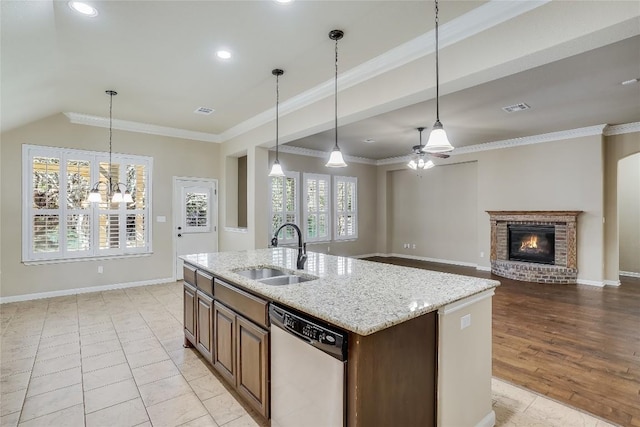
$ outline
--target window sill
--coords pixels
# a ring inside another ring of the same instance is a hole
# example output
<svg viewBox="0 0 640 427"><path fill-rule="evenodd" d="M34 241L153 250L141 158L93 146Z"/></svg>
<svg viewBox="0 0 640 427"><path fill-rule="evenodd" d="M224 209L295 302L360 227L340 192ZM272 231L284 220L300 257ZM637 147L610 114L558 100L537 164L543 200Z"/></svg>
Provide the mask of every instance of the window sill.
<svg viewBox="0 0 640 427"><path fill-rule="evenodd" d="M225 227L224 230L225 232L242 233L246 233L248 232L248 228L230 227Z"/></svg>
<svg viewBox="0 0 640 427"><path fill-rule="evenodd" d="M153 252L149 252L147 253L142 253L119 255L80 258L60 259L36 260L22 261L23 264L28 266L53 264L68 263L105 260L122 259L142 257L145 257L153 255Z"/></svg>

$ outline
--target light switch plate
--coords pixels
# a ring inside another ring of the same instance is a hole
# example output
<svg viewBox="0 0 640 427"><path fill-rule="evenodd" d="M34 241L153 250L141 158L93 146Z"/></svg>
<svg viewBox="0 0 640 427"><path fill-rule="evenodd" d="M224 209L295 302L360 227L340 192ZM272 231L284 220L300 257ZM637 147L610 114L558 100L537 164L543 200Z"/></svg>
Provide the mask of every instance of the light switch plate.
<svg viewBox="0 0 640 427"><path fill-rule="evenodd" d="M158 223L162 223L166 222L166 216L157 216L157 218L156 219Z"/></svg>

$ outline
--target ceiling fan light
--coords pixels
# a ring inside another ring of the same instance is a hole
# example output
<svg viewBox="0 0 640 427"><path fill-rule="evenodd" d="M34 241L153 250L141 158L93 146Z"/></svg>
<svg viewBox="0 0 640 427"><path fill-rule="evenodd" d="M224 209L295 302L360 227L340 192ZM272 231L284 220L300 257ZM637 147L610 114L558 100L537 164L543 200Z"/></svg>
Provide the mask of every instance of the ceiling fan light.
<svg viewBox="0 0 640 427"><path fill-rule="evenodd" d="M413 170L417 170L417 163L413 159L406 165Z"/></svg>
<svg viewBox="0 0 640 427"><path fill-rule="evenodd" d="M339 148L335 147L333 151L331 153L329 160L326 164L325 166L328 167L346 167L347 165L344 160L341 152Z"/></svg>
<svg viewBox="0 0 640 427"><path fill-rule="evenodd" d="M435 165L433 161L429 160L423 165L423 169L427 170L428 169L433 168Z"/></svg>
<svg viewBox="0 0 640 427"><path fill-rule="evenodd" d="M455 148L450 144L447 135L442 125L439 121L436 121L430 135L426 145L423 150L424 152L429 153L442 153L451 151Z"/></svg>
<svg viewBox="0 0 640 427"><path fill-rule="evenodd" d="M281 166L278 160L276 160L273 164L271 170L269 174L270 177L284 177L285 175Z"/></svg>

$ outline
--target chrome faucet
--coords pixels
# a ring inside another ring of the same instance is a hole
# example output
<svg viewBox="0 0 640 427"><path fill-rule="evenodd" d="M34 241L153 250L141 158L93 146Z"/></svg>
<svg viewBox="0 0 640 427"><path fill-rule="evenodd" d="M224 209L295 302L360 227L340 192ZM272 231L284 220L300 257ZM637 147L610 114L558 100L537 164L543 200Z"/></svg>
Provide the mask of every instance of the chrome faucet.
<svg viewBox="0 0 640 427"><path fill-rule="evenodd" d="M296 224L292 223L286 223L281 225L275 233L273 238L271 240L271 244L274 248L278 246L278 235L281 230L286 227L289 226L295 229L297 233L298 237L298 250L297 265L297 269L301 270L304 269L304 266L307 259L306 247L306 243L302 244L302 233L300 229Z"/></svg>

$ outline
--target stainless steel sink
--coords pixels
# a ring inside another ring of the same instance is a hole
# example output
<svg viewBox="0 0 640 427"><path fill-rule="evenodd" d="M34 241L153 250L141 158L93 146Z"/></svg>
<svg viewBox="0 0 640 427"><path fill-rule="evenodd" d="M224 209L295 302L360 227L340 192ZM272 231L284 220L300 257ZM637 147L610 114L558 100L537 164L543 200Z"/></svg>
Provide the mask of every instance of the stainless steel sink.
<svg viewBox="0 0 640 427"><path fill-rule="evenodd" d="M252 268L236 271L235 273L243 276L253 280L259 280L263 279L270 278L287 275L287 273L281 270L273 268Z"/></svg>
<svg viewBox="0 0 640 427"><path fill-rule="evenodd" d="M273 277L260 279L259 281L264 284L275 286L287 285L301 283L317 279L318 278L313 278L295 275L282 275L284 276Z"/></svg>

